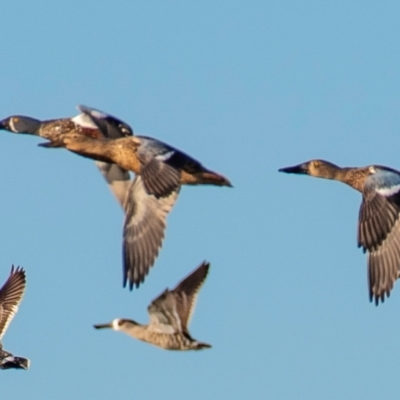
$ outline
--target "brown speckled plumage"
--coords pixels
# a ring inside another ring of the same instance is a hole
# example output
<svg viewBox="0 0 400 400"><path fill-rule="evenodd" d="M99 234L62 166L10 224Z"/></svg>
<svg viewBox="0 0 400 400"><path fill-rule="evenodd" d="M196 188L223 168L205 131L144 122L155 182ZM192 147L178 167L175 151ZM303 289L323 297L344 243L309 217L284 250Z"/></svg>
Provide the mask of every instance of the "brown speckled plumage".
<svg viewBox="0 0 400 400"><path fill-rule="evenodd" d="M209 263L204 262L190 274L185 278L172 290L167 289L160 295L149 305L148 310L150 317L150 322L147 326L128 319L115 319L111 323L94 325L95 329L109 328L126 334L137 339L168 350L198 350L211 347L209 344L197 341L191 337L188 328L189 323L195 307L198 294L206 278L209 268Z"/></svg>

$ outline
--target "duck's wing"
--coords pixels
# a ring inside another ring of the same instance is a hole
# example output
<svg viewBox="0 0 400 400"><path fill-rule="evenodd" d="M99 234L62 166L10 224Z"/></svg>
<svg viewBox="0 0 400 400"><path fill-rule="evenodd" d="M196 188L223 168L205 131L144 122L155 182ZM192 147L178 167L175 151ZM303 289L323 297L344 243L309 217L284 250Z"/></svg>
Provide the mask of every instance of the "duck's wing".
<svg viewBox="0 0 400 400"><path fill-rule="evenodd" d="M148 305L148 312L150 317L149 328L151 331L155 332L171 334L182 332L183 328L177 309L177 305L175 297L172 292L167 289Z"/></svg>
<svg viewBox="0 0 400 400"><path fill-rule="evenodd" d="M125 207L126 214L123 232L123 255L124 275L123 282L124 288L128 281L131 291L134 285L138 287L144 280L155 260L157 256L163 240L166 223L166 218L177 200L179 188L166 197L157 198L146 191L141 176L136 176L128 191Z"/></svg>
<svg viewBox="0 0 400 400"><path fill-rule="evenodd" d="M194 312L199 292L207 277L210 265L208 262L203 262L200 266L195 269L192 273L185 278L174 288L172 292L175 298L177 311L183 327L187 329L190 323L191 318Z"/></svg>
<svg viewBox="0 0 400 400"><path fill-rule="evenodd" d="M400 176L396 171L380 167L374 168L375 172L366 179L363 192L363 200L360 208L358 230L358 245L368 252L369 297L371 301L375 299L376 304L388 297L399 275L400 266Z"/></svg>
<svg viewBox="0 0 400 400"><path fill-rule="evenodd" d="M141 165L140 174L142 177L144 186L147 192L147 193L155 195L157 197L164 197L177 190L180 185L180 170L177 168L168 164L168 160L174 155L177 150L155 139L143 136L139 136L141 144L138 148L137 152Z"/></svg>
<svg viewBox="0 0 400 400"><path fill-rule="evenodd" d="M94 162L107 183L109 188L116 198L120 204L123 209L125 209L127 195L130 187L132 183L129 172L117 165L99 161Z"/></svg>
<svg viewBox="0 0 400 400"><path fill-rule="evenodd" d="M133 130L128 124L117 118L111 115L91 107L86 106L82 105L78 105L78 109L94 123L102 133L105 138L114 139L133 135Z"/></svg>
<svg viewBox="0 0 400 400"><path fill-rule="evenodd" d="M104 138L112 139L124 137L133 135L133 130L129 125L117 118L94 108L82 105L78 105L77 107L81 113L81 119L96 127L100 131ZM129 172L117 165L98 161L95 163L102 175L108 184L111 191L117 199L121 206L124 208L131 181Z"/></svg>
<svg viewBox="0 0 400 400"><path fill-rule="evenodd" d="M188 327L190 320L195 308L197 297L201 287L205 280L209 269L209 263L203 262L198 268L185 278L172 290L166 289L163 293L153 300L148 309L150 316L150 325L152 330L157 330L169 333L183 332L184 334L188 334Z"/></svg>
<svg viewBox="0 0 400 400"><path fill-rule="evenodd" d="M0 342L4 335L11 321L18 310L18 307L23 297L26 285L26 278L25 271L19 267L15 268L12 266L10 275L6 282L0 290Z"/></svg>

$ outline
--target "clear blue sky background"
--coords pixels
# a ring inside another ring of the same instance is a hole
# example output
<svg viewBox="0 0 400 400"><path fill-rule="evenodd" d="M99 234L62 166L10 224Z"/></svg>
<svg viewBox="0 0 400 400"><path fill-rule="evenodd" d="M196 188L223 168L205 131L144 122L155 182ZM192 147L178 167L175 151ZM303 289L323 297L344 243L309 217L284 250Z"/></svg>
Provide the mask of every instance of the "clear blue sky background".
<svg viewBox="0 0 400 400"><path fill-rule="evenodd" d="M231 179L234 188L184 187L170 218L162 251L144 285L133 293L122 289L121 242L123 214L91 161L62 150L38 149L36 138L0 132L1 178L0 238L1 246L0 281L6 280L12 263L25 266L29 283L22 306L3 340L5 349L33 360L29 371L0 371L1 398L35 399L122 398L149 399L397 399L400 351L400 283L388 301L378 307L368 302L366 258L356 246L356 229L360 195L343 184L277 173L278 168L320 157L344 166L360 166L377 163L400 169L400 24L399 2L345 1L326 2L312 1L239 2L127 1L15 1L2 4L0 32L0 116L24 114L43 119L74 116L76 104L85 104L111 113L130 123L136 132L153 136L179 148ZM193 336L214 346L210 351L180 353L164 351L111 331L95 331L91 325L123 316L147 323L146 305L163 290L175 284L206 258L212 265L190 328Z"/></svg>

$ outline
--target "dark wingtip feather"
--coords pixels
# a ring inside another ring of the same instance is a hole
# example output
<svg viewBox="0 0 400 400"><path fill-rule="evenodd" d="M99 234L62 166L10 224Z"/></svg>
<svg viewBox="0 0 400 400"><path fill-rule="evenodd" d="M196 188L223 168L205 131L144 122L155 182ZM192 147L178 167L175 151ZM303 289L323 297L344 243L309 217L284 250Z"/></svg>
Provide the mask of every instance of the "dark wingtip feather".
<svg viewBox="0 0 400 400"><path fill-rule="evenodd" d="M177 284L174 290L178 291L182 291L188 294L188 295L196 292L200 289L204 282L208 274L210 266L210 263L204 260L198 267L181 281Z"/></svg>

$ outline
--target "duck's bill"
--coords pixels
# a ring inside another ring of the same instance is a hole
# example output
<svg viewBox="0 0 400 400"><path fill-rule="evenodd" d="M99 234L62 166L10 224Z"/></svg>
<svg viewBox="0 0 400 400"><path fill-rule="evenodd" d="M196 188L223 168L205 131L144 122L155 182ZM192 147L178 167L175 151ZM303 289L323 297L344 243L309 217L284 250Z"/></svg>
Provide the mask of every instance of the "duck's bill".
<svg viewBox="0 0 400 400"><path fill-rule="evenodd" d="M3 130L8 130L8 124L9 118L7 118L0 121L0 129Z"/></svg>
<svg viewBox="0 0 400 400"><path fill-rule="evenodd" d="M92 326L96 329L112 328L113 327L112 323L108 323L104 324L96 324Z"/></svg>
<svg viewBox="0 0 400 400"><path fill-rule="evenodd" d="M50 148L57 148L64 147L64 143L60 140L51 140L51 141L40 143L38 145L39 147Z"/></svg>
<svg viewBox="0 0 400 400"><path fill-rule="evenodd" d="M307 173L307 169L305 165L306 164L299 164L299 165L287 167L282 168L277 171L287 173L301 174L305 174Z"/></svg>

